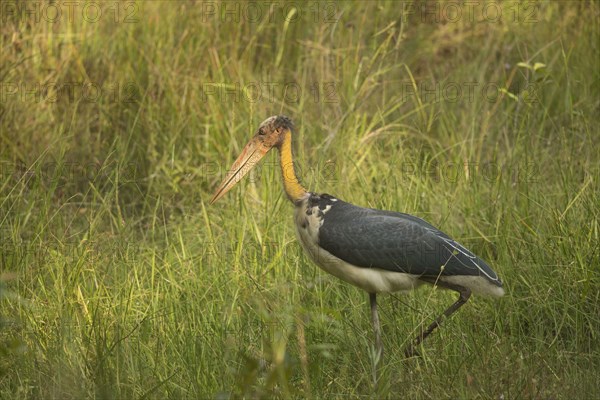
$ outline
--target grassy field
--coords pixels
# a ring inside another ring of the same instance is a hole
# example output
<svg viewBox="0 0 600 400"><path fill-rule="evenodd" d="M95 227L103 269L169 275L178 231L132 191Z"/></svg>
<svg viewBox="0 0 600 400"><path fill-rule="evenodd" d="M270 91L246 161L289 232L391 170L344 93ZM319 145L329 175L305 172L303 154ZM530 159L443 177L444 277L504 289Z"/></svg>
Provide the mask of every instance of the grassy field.
<svg viewBox="0 0 600 400"><path fill-rule="evenodd" d="M398 398L405 399L600 399L600 7L598 2L397 2L225 3L182 1L67 3L1 1L0 38L0 399ZM421 322L430 321L454 300L455 294L424 288L412 294L379 296L386 356L377 389L373 384L373 339L366 294L324 273L307 260L295 238L291 206L284 195L274 153L267 157L259 169L217 204L208 206L210 195L259 123L273 114L287 114L296 122L295 151L302 181L310 190L327 192L358 205L406 212L425 218L487 260L503 279L507 295L499 300L475 297L423 344L421 358L403 359L403 350Z"/></svg>

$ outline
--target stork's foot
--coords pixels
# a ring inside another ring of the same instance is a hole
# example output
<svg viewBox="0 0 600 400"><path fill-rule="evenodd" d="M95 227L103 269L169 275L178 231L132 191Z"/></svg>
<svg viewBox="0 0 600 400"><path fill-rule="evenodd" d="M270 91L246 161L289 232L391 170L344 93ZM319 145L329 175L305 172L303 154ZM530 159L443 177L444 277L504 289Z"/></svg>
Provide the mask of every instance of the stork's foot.
<svg viewBox="0 0 600 400"><path fill-rule="evenodd" d="M421 354L417 351L415 347L411 345L406 349L404 354L405 356L405 358L421 357Z"/></svg>
<svg viewBox="0 0 600 400"><path fill-rule="evenodd" d="M377 391L378 383L378 370L382 364L383 360L383 346L381 338L381 331L378 313L377 310L376 293L369 293L371 316L374 330L375 338L375 351L374 358L373 375L374 387Z"/></svg>
<svg viewBox="0 0 600 400"><path fill-rule="evenodd" d="M436 281L426 278L420 278L423 280L432 284L453 290L459 293L459 298L449 307L445 310L443 314L438 317L425 329L421 329L421 332L406 350L405 355L406 358L421 356L416 349L435 329L439 327L443 320L448 318L464 304L467 302L471 294L471 289L459 285Z"/></svg>

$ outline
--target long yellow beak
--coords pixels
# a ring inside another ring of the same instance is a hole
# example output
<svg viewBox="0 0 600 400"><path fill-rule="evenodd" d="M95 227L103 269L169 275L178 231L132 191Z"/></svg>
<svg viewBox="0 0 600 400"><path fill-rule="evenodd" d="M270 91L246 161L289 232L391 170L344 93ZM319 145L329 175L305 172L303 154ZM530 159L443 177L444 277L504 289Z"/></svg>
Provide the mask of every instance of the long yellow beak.
<svg viewBox="0 0 600 400"><path fill-rule="evenodd" d="M230 190L267 154L269 149L264 149L256 140L252 139L244 148L236 160L215 192L209 204L212 204L221 198Z"/></svg>

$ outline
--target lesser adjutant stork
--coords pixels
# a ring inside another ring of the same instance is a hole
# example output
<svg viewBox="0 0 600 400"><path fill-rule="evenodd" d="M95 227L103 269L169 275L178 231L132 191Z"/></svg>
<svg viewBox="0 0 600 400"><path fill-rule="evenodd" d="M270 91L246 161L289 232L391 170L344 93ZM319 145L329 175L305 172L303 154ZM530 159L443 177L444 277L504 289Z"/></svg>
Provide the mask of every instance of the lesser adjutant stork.
<svg viewBox="0 0 600 400"><path fill-rule="evenodd" d="M305 251L316 264L327 272L368 292L378 360L384 355L376 299L376 294L412 290L425 283L458 292L459 298L426 328L420 330L415 340L410 343L405 352L406 356L416 355L416 348L442 321L460 308L473 293L498 297L504 294L501 281L496 273L481 259L457 242L424 220L405 213L364 208L350 204L330 195L309 192L301 185L295 172L292 154L292 121L284 116L272 116L261 123L255 135L244 148L211 199L211 204L221 198L273 148L277 148L285 192L295 208L294 219L299 240Z"/></svg>

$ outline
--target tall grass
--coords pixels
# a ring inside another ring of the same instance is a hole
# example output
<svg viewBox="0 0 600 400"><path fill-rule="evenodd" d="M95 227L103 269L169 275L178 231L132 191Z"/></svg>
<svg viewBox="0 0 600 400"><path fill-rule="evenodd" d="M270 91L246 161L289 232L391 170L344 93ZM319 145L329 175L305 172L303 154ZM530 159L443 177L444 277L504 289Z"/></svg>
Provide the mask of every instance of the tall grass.
<svg viewBox="0 0 600 400"><path fill-rule="evenodd" d="M0 238L0 398L406 398L582 399L599 397L600 265L599 229L600 123L599 9L597 2L488 2L470 6L434 2L256 3L141 2L103 3L99 16L88 3L75 2L70 19L65 3L2 2L0 81ZM296 122L295 151L304 184L312 190L327 192L359 205L409 212L429 220L489 261L505 283L507 296L497 301L476 297L424 344L421 358L405 360L402 351L420 323L430 320L453 301L454 294L424 289L408 295L380 297L385 355L380 386L372 388L372 336L365 293L321 272L306 259L295 239L290 205L283 194L275 156L267 157L260 169L213 207L206 202L222 175L261 121L272 114L288 114ZM64 13L53 18L57 3Z"/></svg>

